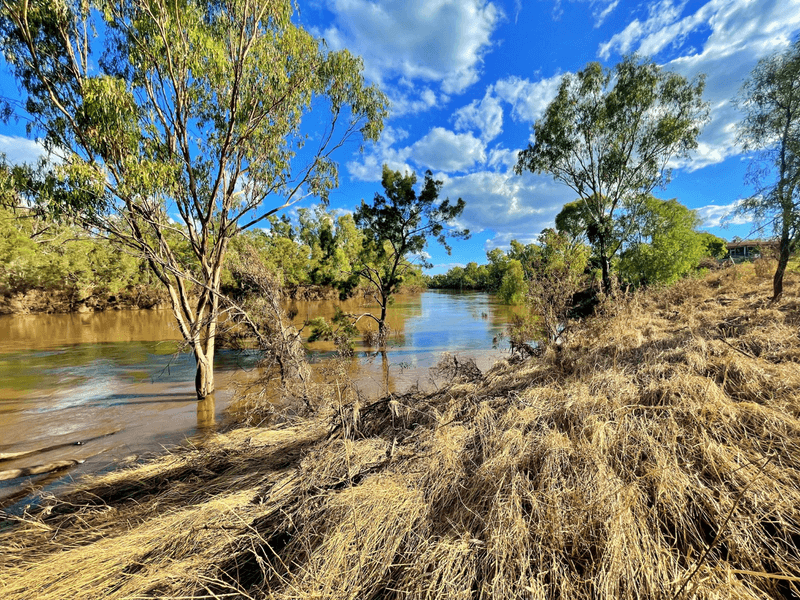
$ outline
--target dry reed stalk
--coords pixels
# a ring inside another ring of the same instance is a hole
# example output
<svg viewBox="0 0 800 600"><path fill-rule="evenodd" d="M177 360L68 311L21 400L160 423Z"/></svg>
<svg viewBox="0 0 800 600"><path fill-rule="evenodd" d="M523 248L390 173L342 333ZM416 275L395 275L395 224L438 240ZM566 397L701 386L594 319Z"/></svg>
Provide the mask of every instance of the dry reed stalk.
<svg viewBox="0 0 800 600"><path fill-rule="evenodd" d="M98 480L0 532L0 596L7 598L302 598L405 599L618 598L788 598L800 595L800 340L800 302L790 294L778 305L768 305L769 283L739 265L707 277L640 294L604 308L604 314L575 327L563 343L526 362L500 363L480 378L462 378L427 396L416 392L372 402L338 395L327 414L282 430L240 429L159 461Z"/></svg>

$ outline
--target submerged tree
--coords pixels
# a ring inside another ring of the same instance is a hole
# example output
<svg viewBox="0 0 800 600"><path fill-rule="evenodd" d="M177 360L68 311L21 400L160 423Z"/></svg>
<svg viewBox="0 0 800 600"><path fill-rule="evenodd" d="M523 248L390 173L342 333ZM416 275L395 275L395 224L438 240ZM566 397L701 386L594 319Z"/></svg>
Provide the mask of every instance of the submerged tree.
<svg viewBox="0 0 800 600"><path fill-rule="evenodd" d="M373 297L380 307L380 316L370 315L378 324L380 345L384 344L387 332L386 315L389 301L413 266L411 260L415 259L425 266L429 265L421 255L427 246L429 238L433 238L450 252L446 239L452 237L466 239L469 235L468 230L457 229L452 223L463 211L466 203L460 198L454 203L438 200L442 182L434 180L431 172L427 170L419 193L414 189L417 179L415 174L402 174L383 166L382 180L385 196L377 192L371 205L363 200L355 213L355 221L364 234L365 238L360 264L356 274L368 283Z"/></svg>
<svg viewBox="0 0 800 600"><path fill-rule="evenodd" d="M196 356L196 395L203 398L214 390L213 363L223 261L231 238L265 218L311 194L326 200L329 190L337 184L337 167L330 154L357 133L365 139L377 139L386 110L385 96L363 82L361 60L345 51L327 52L318 40L292 22L292 0L238 0L203 2L199 0L24 1L0 0L0 35L6 60L25 94L31 133L40 134L47 149L59 156L50 173L49 194L41 200L72 212L75 220L120 242L145 260L168 292L179 329ZM300 125L316 98L323 98L330 110L321 135L311 144Z"/></svg>
<svg viewBox="0 0 800 600"><path fill-rule="evenodd" d="M783 293L783 278L790 255L796 249L800 235L800 212L798 206L800 187L800 37L784 52L762 59L745 82L735 102L745 113L745 117L739 125L738 138L744 150L758 152L749 167L748 178L756 188L756 193L741 204L739 210L773 222L780 239L778 264L773 280L773 300L778 300Z"/></svg>
<svg viewBox="0 0 800 600"><path fill-rule="evenodd" d="M562 79L557 96L534 126L534 142L520 153L515 170L549 174L576 192L583 207L582 216L589 239L601 264L604 287L609 290L611 260L629 234L630 215L636 213L641 203L655 187L665 185L670 179L669 160L674 157L686 157L697 144L696 139L708 115L707 104L702 101L703 77L690 82L680 75L663 70L651 61L629 56L612 69L604 70L599 63L591 63L576 74L568 74Z"/></svg>

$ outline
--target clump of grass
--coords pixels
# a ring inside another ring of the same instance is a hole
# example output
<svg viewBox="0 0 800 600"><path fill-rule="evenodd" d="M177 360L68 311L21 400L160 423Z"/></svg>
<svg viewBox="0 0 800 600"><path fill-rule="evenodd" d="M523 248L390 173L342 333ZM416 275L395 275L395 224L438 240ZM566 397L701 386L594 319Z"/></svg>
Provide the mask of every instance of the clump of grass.
<svg viewBox="0 0 800 600"><path fill-rule="evenodd" d="M371 402L341 396L335 409L284 429L240 429L140 467L95 480L37 513L7 524L0 536L0 596L7 598L397 598L788 598L800 595L800 377L797 298L769 304L769 282L758 278L751 267L736 267L668 288L643 293L603 308L604 314L573 328L567 338L526 362L501 362L484 375L460 376L431 395L415 391Z"/></svg>

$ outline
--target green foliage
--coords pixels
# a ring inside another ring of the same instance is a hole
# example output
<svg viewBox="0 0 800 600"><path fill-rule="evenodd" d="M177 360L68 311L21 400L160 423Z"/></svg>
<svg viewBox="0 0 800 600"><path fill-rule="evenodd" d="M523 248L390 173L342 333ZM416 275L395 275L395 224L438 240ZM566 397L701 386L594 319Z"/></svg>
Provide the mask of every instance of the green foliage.
<svg viewBox="0 0 800 600"><path fill-rule="evenodd" d="M487 269L487 289L495 292L499 291L502 281L507 270L510 258L501 248L495 248L487 252L487 258L488 262Z"/></svg>
<svg viewBox="0 0 800 600"><path fill-rule="evenodd" d="M761 221L771 222L780 238L779 258L773 282L773 298L778 299L782 295L784 273L790 257L800 243L800 211L797 207L800 198L800 36L784 53L777 53L761 60L744 83L734 103L746 114L738 129L738 138L745 151L756 151L747 174L748 180L757 190L739 206L739 212L751 214Z"/></svg>
<svg viewBox="0 0 800 600"><path fill-rule="evenodd" d="M567 233L546 229L540 235L539 244L531 254L531 275L528 279L525 300L531 315L527 318L520 317L513 323L510 332L516 347L523 348L522 342L533 340L540 344L557 341L568 327L569 312L572 307L574 295L586 285L586 271L590 250L585 244L575 244Z"/></svg>
<svg viewBox="0 0 800 600"><path fill-rule="evenodd" d="M727 248L727 241L724 239L707 232L701 232L696 235L698 235L703 248L704 256L708 256L719 260L725 257L728 251Z"/></svg>
<svg viewBox="0 0 800 600"><path fill-rule="evenodd" d="M363 247L359 257L359 267L356 272L368 285L381 308L381 315L377 320L382 332L385 328L386 308L391 297L412 271L412 260L417 260L424 266L429 266L422 255L431 237L449 251L446 241L448 237L467 238L470 233L466 230L459 230L451 224L463 211L465 204L460 198L453 204L448 198L440 202L439 198L442 182L434 180L431 172L427 170L419 193L415 188L417 181L416 174L403 174L393 171L384 164L382 180L385 195L376 193L371 205L363 200L355 213L355 221L364 235Z"/></svg>
<svg viewBox="0 0 800 600"><path fill-rule="evenodd" d="M160 282L169 289L178 326L198 361L197 392L202 398L213 390L213 358L223 265L231 239L310 193L325 202L339 178L332 152L354 136L374 141L380 133L388 106L384 94L364 81L361 60L345 50L331 51L294 22L292 0L210 3L199 0L67 0L60 2L1 0L0 5L0 38L6 62L23 90L31 131L41 132L46 146L57 151L60 162L50 165L39 201L74 217L89 230L100 231L144 257ZM301 125L313 106L316 118L326 107L325 133L312 150L304 148L307 136ZM191 302L186 283L191 280L197 298Z"/></svg>
<svg viewBox="0 0 800 600"><path fill-rule="evenodd" d="M359 333L353 321L352 315L344 313L338 305L335 309L335 313L330 323L323 317L318 317L310 320L305 324L311 328L311 334L308 339L309 342L314 342L322 340L334 341L340 354L347 356L352 355L354 348L354 339Z"/></svg>
<svg viewBox="0 0 800 600"><path fill-rule="evenodd" d="M526 288L524 272L521 262L516 259L509 259L506 266L498 292L498 294L504 303L514 305L521 304L524 299Z"/></svg>
<svg viewBox="0 0 800 600"><path fill-rule="evenodd" d="M635 213L642 200L657 186L662 186L669 181L670 173L666 166L671 157L687 157L696 145L701 126L708 119L708 108L701 98L704 85L702 77L690 83L680 75L663 70L652 61L629 56L612 69L604 70L599 63L591 63L576 74L569 74L562 79L557 96L548 106L543 117L534 123L534 142L520 153L515 170L549 174L576 192L582 205L570 209L570 214L562 216L561 228L575 237L583 229L600 260L605 288L610 287L610 262L630 234L626 214Z"/></svg>
<svg viewBox="0 0 800 600"><path fill-rule="evenodd" d="M18 208L14 210L0 206L0 292L6 294L24 293L33 289L48 291L65 291L81 298L103 292L114 294L136 284L152 284L142 261L124 252L123 248L104 239L89 236L80 228L47 220L30 209Z"/></svg>
<svg viewBox="0 0 800 600"><path fill-rule="evenodd" d="M356 226L353 216L348 214L336 217L334 212L327 212L322 205L317 205L314 210L302 209L298 210L300 224L299 237L310 250L310 254L306 272L310 283L348 289L363 246L364 235Z"/></svg>
<svg viewBox="0 0 800 600"><path fill-rule="evenodd" d="M695 231L701 222L695 211L689 209L679 203L674 199L665 201L648 196L642 204L636 216L636 238L621 255L619 265L620 275L626 280L636 285L662 283L672 283L695 268L705 252L703 238Z"/></svg>

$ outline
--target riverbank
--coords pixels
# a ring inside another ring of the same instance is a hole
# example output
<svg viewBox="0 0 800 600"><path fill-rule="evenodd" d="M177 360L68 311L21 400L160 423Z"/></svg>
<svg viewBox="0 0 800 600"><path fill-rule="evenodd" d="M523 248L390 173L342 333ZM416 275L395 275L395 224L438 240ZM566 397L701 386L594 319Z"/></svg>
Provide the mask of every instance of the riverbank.
<svg viewBox="0 0 800 600"><path fill-rule="evenodd" d="M317 417L270 429L242 428L174 452L154 462L89 481L68 496L46 502L41 511L0 524L0 595L6 598L389 598L755 598L796 596L800 579L800 318L796 273L789 278L785 300L769 305L770 282L745 265L635 297L578 326L562 345L524 363L501 362L483 375L450 363L450 382L429 395L412 391L368 403L348 394L346 386L332 386Z"/></svg>
<svg viewBox="0 0 800 600"><path fill-rule="evenodd" d="M167 295L163 290L146 286L136 286L117 292L90 292L82 293L78 290L44 290L36 289L0 296L0 315L19 314L39 314L83 313L110 310L130 310L159 308L167 303Z"/></svg>
<svg viewBox="0 0 800 600"><path fill-rule="evenodd" d="M37 289L0 295L0 315L17 314L39 314L82 313L111 310L131 310L167 307L170 301L164 289L147 286L135 286L115 293L104 291L93 291L82 293L77 290L61 289L47 290ZM340 296L339 290L328 286L309 285L307 286L288 286L282 291L285 300L308 301L337 301ZM403 290L403 293L414 293L422 290L416 288L409 290ZM362 292L363 297L368 296Z"/></svg>

